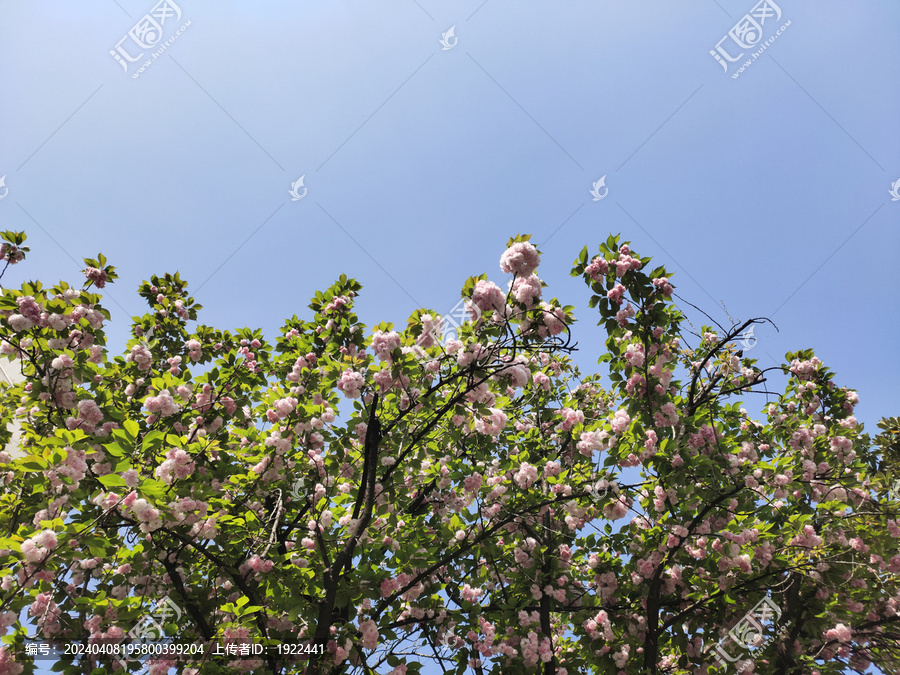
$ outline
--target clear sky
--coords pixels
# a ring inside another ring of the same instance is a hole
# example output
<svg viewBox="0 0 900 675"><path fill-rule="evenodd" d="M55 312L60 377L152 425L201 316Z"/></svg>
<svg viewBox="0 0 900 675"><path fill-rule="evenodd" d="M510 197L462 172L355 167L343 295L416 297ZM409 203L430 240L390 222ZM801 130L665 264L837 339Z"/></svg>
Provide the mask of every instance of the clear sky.
<svg viewBox="0 0 900 675"><path fill-rule="evenodd" d="M755 3L751 0L610 1L404 0L365 3L336 0L156 4L151 0L97 0L79 3L0 0L0 223L3 229L26 230L34 253L4 281L80 279L81 258L103 251L122 277L110 290L112 345L124 346L129 317L144 311L134 290L149 275L179 270L205 308L200 320L221 327L259 326L271 337L286 316L305 311L308 298L344 272L364 283L357 311L369 325L386 320L402 324L418 306L447 312L456 304L464 278L483 272L504 283L496 262L510 235L530 232L544 253L540 274L554 296L578 308L579 361L590 368L603 345L582 283L567 276L578 250L620 232L638 252L673 270L678 293L718 319L765 316L780 328L758 327L751 356L772 367L790 350L813 347L841 383L859 391L858 416L872 434L880 417L900 414L897 283L900 254L900 199L892 201L891 188L900 196L899 2L892 0Z"/></svg>

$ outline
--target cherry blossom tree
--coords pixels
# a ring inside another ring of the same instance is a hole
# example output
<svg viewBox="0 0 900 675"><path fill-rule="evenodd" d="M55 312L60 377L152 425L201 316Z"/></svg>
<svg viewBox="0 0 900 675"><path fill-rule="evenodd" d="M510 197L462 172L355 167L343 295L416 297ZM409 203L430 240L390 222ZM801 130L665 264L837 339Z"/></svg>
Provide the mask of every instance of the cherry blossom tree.
<svg viewBox="0 0 900 675"><path fill-rule="evenodd" d="M809 350L786 355L783 395L767 391L768 373L742 354L736 340L759 319L687 331L667 273L611 235L593 256L583 249L571 271L587 283L605 335L609 387L572 361L574 309L545 296L538 249L519 235L499 258L506 289L482 277L470 278L461 289L467 319L448 333L450 318L418 309L402 330L386 322L367 329L353 312L361 284L344 276L311 300L307 318L290 317L274 340L252 329L224 330L198 323L200 308L177 273L151 278L138 289L149 311L134 319L125 355L112 356L106 346L102 289L118 277L105 258L87 259L83 287L29 282L0 296L0 352L20 368L25 381L0 392L4 443L14 422L22 427L19 454L0 453L0 624L6 634L0 653L0 674L34 672L25 644L40 640L56 647L61 672L240 673L459 673L630 674L862 672L873 662L889 673L900 668L897 460L898 422L889 420L873 443L852 415L858 400ZM166 651L149 657L125 650L149 619ZM25 258L24 233L5 232L0 253L7 267ZM98 645L94 654L65 654L67 644ZM741 406L744 399L763 406L760 421Z"/></svg>

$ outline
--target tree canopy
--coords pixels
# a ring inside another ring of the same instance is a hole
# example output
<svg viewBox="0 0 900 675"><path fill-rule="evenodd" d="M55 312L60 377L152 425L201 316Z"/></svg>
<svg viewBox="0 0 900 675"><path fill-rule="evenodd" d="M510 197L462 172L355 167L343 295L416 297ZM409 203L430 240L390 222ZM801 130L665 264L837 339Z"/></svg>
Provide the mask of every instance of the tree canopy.
<svg viewBox="0 0 900 675"><path fill-rule="evenodd" d="M547 296L538 272L540 251L519 235L499 258L506 289L481 276L464 282L459 317L420 308L402 328L385 322L367 329L353 313L362 285L345 275L310 301L308 315L288 317L276 338L250 328L220 329L199 322L200 308L178 273L152 277L138 288L149 310L134 319L124 355L107 350L102 289L118 277L103 255L86 260L84 284L26 282L0 296L0 351L25 377L0 391L0 442L20 426L20 448L0 454L0 628L0 675L34 672L35 644L50 645L55 669L63 672L238 673L529 673L556 674L837 673L900 669L897 460L900 421L887 419L873 442L852 414L859 400L809 349L786 354L784 393L767 391L767 372L742 353L738 340L758 319L688 331L668 274L612 235L593 253L582 249L572 267L592 291L589 305L605 338L608 380L573 363L575 308ZM7 268L25 258L24 233L5 232L0 254ZM756 420L742 400L763 405Z"/></svg>

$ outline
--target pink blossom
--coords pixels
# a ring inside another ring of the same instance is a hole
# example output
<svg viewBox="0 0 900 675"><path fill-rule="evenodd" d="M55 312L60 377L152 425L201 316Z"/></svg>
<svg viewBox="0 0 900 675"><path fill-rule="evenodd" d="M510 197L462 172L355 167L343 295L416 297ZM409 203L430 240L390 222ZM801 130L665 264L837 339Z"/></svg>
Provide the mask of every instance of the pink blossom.
<svg viewBox="0 0 900 675"><path fill-rule="evenodd" d="M563 431L570 431L575 426L584 422L584 412L580 410L574 410L564 406L559 412L563 420L557 427L558 430Z"/></svg>
<svg viewBox="0 0 900 675"><path fill-rule="evenodd" d="M423 348L429 348L441 341L443 334L443 321L442 317L424 313L421 317L422 325L422 330L420 335L416 342L417 345Z"/></svg>
<svg viewBox="0 0 900 675"><path fill-rule="evenodd" d="M616 314L616 320L619 326L623 328L628 325L628 320L634 317L636 313L635 307L629 303L625 309L619 310Z"/></svg>
<svg viewBox="0 0 900 675"><path fill-rule="evenodd" d="M131 352L126 356L126 361L133 362L137 365L140 370L146 371L151 367L153 359L152 355L147 346L140 344L132 347Z"/></svg>
<svg viewBox="0 0 900 675"><path fill-rule="evenodd" d="M96 287L101 289L104 288L108 279L107 274L104 270L96 269L98 268L88 267L83 272L87 279L89 281L93 282Z"/></svg>
<svg viewBox="0 0 900 675"><path fill-rule="evenodd" d="M540 255L535 247L528 242L516 242L502 254L500 261L500 267L503 272L513 274L520 276L528 276L536 270L540 262Z"/></svg>
<svg viewBox="0 0 900 675"><path fill-rule="evenodd" d="M395 331L385 332L378 330L374 332L372 340L372 349L381 362L392 362L392 352L400 348L401 343L399 334Z"/></svg>
<svg viewBox="0 0 900 675"><path fill-rule="evenodd" d="M479 417L475 423L475 430L480 433L491 436L499 434L507 424L507 415L501 410L494 408L489 408L490 415L486 417Z"/></svg>
<svg viewBox="0 0 900 675"><path fill-rule="evenodd" d="M609 263L603 258L598 256L593 259L590 264L586 267L585 272L589 276L595 281L601 281L605 278L609 271Z"/></svg>
<svg viewBox="0 0 900 675"><path fill-rule="evenodd" d="M839 622L834 628L830 629L823 634L826 640L836 640L843 643L849 643L852 637L852 632L851 628Z"/></svg>
<svg viewBox="0 0 900 675"><path fill-rule="evenodd" d="M614 521L623 518L627 514L628 508L628 504L625 497L620 496L603 507L603 511L604 517L611 521Z"/></svg>
<svg viewBox="0 0 900 675"><path fill-rule="evenodd" d="M542 302L541 307L543 311L542 317L544 325L551 335L556 335L563 332L566 326L565 319L565 314L562 308L556 307Z"/></svg>
<svg viewBox="0 0 900 675"><path fill-rule="evenodd" d="M189 357L192 362L198 362L202 355L201 347L201 343L195 339L191 339L185 342L185 346L189 351Z"/></svg>
<svg viewBox="0 0 900 675"><path fill-rule="evenodd" d="M58 544L58 540L56 535L52 530L46 529L32 537L35 543L43 548L50 550L54 549Z"/></svg>
<svg viewBox="0 0 900 675"><path fill-rule="evenodd" d="M264 573L268 573L273 567L273 562L270 560L265 560L255 553L251 558L247 560L246 565L255 572Z"/></svg>
<svg viewBox="0 0 900 675"><path fill-rule="evenodd" d="M96 402L90 399L82 399L77 403L78 414L78 418L90 426L94 426L100 423L104 417Z"/></svg>
<svg viewBox="0 0 900 675"><path fill-rule="evenodd" d="M610 421L611 426L614 433L620 433L626 429L630 423L631 419L627 412L623 410L617 410L616 412Z"/></svg>
<svg viewBox="0 0 900 675"><path fill-rule="evenodd" d="M524 387L528 382L530 374L530 371L527 366L521 363L515 363L503 369L503 375L509 378L511 386L515 388Z"/></svg>
<svg viewBox="0 0 900 675"><path fill-rule="evenodd" d="M144 400L144 405L149 412L158 414L162 417L166 417L175 414L180 410L180 406L175 401L168 389L164 389L156 396L151 396Z"/></svg>
<svg viewBox="0 0 900 675"><path fill-rule="evenodd" d="M645 357L643 344L629 344L626 349L624 358L628 363L634 367L641 367L644 363Z"/></svg>
<svg viewBox="0 0 900 675"><path fill-rule="evenodd" d="M615 262L616 272L616 277L622 277L627 271L640 269L642 265L640 261L627 254L620 253L618 261Z"/></svg>
<svg viewBox="0 0 900 675"><path fill-rule="evenodd" d="M484 591L480 589L474 589L466 582L460 590L460 594L463 600L474 603L478 601L484 594Z"/></svg>
<svg viewBox="0 0 900 675"><path fill-rule="evenodd" d="M192 474L195 469L195 464L192 460L191 456L185 451L179 448L171 448L166 455L167 459L156 469L155 475L167 484L172 484L175 479L183 479Z"/></svg>
<svg viewBox="0 0 900 675"><path fill-rule="evenodd" d="M526 462L522 464L514 476L514 480L519 487L523 489L529 489L538 477L538 469Z"/></svg>
<svg viewBox="0 0 900 675"><path fill-rule="evenodd" d="M280 419L288 416L296 409L298 402L297 398L288 397L277 400L274 404L274 408Z"/></svg>
<svg viewBox="0 0 900 675"><path fill-rule="evenodd" d="M535 384L541 387L545 391L549 391L551 387L550 378L546 374L542 372L538 372L533 376L533 380Z"/></svg>
<svg viewBox="0 0 900 675"><path fill-rule="evenodd" d="M40 325L42 322L42 313L43 311L41 307L32 296L23 296L16 299L16 303L19 308L19 312L35 325Z"/></svg>
<svg viewBox="0 0 900 675"><path fill-rule="evenodd" d="M506 304L506 299L505 295L499 287L492 282L484 280L479 280L475 285L472 296L472 301L477 308L482 312L489 311L495 311L502 312Z"/></svg>
<svg viewBox="0 0 900 675"><path fill-rule="evenodd" d="M343 371L340 378L337 383L337 387L348 399L355 399L361 397L361 389L364 384L364 379L361 373L348 369Z"/></svg>
<svg viewBox="0 0 900 675"><path fill-rule="evenodd" d="M625 293L626 289L622 284L617 284L615 287L607 292L607 298L612 302L618 305L622 305L622 299Z"/></svg>
<svg viewBox="0 0 900 675"><path fill-rule="evenodd" d="M653 280L654 285L660 293L667 297L671 296L673 290L673 286L671 285L666 277L661 277Z"/></svg>
<svg viewBox="0 0 900 675"><path fill-rule="evenodd" d="M512 294L516 301L523 304L527 307L533 307L535 303L542 296L542 284L540 279L534 274L527 276L518 276L512 284Z"/></svg>
<svg viewBox="0 0 900 675"><path fill-rule="evenodd" d="M359 628L361 635L361 645L366 649L375 649L378 643L379 633L377 626L373 620L369 619L360 623Z"/></svg>
<svg viewBox="0 0 900 675"><path fill-rule="evenodd" d="M28 330L34 326L34 323L21 314L15 313L7 317L7 321L14 332L20 332Z"/></svg>

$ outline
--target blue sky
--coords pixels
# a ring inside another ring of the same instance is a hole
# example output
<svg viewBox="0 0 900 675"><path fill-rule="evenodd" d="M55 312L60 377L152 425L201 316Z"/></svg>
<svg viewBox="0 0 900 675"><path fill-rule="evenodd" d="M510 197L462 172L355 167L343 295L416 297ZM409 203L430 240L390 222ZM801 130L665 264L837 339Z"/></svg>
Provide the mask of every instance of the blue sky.
<svg viewBox="0 0 900 675"><path fill-rule="evenodd" d="M900 100L894 72L900 59L900 5L890 0L777 2L778 13L758 11L762 39L744 32L745 50L728 35L757 5L751 0L683 0L679 3L571 0L557 5L511 0L463 1L200 3L184 0L165 13L151 0L99 0L90 3L0 2L0 160L2 229L26 230L34 253L7 279L79 280L80 259L103 251L122 277L110 290L112 345L123 346L130 316L144 312L133 290L152 274L179 270L205 308L200 320L221 327L259 326L272 337L284 317L304 311L309 297L345 272L365 285L356 309L367 323L404 321L419 306L446 312L456 304L464 278L483 272L505 283L496 263L510 235L530 232L545 254L540 272L551 294L578 308L579 361L590 369L604 342L586 305L588 289L567 274L578 251L620 231L636 250L673 270L678 293L721 321L754 317L769 316L781 331L758 326L752 356L772 367L790 350L811 347L861 398L858 415L872 434L880 417L899 414L895 276L900 256L900 204L888 193L900 176ZM156 6L163 40L143 50L128 33ZM725 70L710 53L718 45L736 61ZM125 71L109 51L132 56L145 54ZM136 78L138 67L167 40L173 40ZM593 200L591 185L605 175L604 199ZM288 190L303 175L302 199L293 202ZM737 68L770 39L764 51L741 73Z"/></svg>

